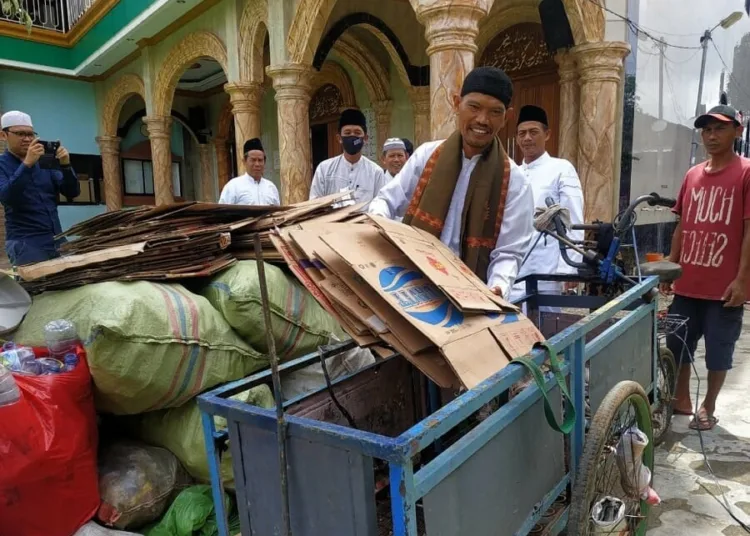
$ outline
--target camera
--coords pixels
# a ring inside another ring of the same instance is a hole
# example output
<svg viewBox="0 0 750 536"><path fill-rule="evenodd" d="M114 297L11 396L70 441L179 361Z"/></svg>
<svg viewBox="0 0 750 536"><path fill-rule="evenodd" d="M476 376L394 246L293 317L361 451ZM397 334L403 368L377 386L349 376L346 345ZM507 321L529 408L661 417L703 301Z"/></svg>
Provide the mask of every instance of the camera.
<svg viewBox="0 0 750 536"><path fill-rule="evenodd" d="M40 140L37 142L44 146L44 154L50 156L55 157L56 153L60 146L60 141L44 141Z"/></svg>
<svg viewBox="0 0 750 536"><path fill-rule="evenodd" d="M38 143L44 147L44 153L39 160L39 164L42 169L60 169L59 163L56 158L56 153L60 146L60 141L48 141L38 140Z"/></svg>

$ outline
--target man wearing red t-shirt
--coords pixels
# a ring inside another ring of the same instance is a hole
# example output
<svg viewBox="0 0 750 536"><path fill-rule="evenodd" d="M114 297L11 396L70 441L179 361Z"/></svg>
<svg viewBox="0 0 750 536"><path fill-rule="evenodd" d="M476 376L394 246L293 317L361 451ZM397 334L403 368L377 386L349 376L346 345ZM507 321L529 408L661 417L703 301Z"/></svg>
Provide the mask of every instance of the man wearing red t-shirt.
<svg viewBox="0 0 750 536"><path fill-rule="evenodd" d="M714 415L716 400L732 363L734 348L741 332L743 312L750 281L750 160L734 154L734 141L742 132L739 115L733 108L721 104L695 120L695 127L699 129L709 160L693 167L687 172L673 211L679 219L672 241L669 259L682 265L683 274L674 284L674 299L669 312L689 317L687 326L667 339L667 344L680 365L676 390L675 413L693 415L689 390L692 357L702 336L705 340L708 383L704 401L690 425L692 429L711 430L718 420Z"/></svg>

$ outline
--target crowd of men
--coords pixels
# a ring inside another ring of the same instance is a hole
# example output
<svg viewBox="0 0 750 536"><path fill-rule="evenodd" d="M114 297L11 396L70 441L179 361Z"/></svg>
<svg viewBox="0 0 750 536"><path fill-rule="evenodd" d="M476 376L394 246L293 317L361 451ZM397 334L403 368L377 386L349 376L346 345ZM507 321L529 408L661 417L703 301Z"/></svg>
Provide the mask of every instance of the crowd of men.
<svg viewBox="0 0 750 536"><path fill-rule="evenodd" d="M514 129L524 160L518 166L505 151L497 135L505 126L513 95L513 83L501 69L480 66L469 73L454 101L458 129L446 139L426 142L414 150L408 139L390 138L383 144L380 165L361 154L369 141L365 116L357 109L344 110L339 120L337 140L344 152L317 165L309 192L312 199L350 190L354 203L363 203L371 214L397 220L435 235L468 265L495 293L513 301L524 296L524 287L514 282L530 274L564 274L576 272L561 259L558 243L535 232L533 222L536 207L545 207L547 198L569 212L571 224L583 224L584 196L578 174L569 161L551 156L547 151L551 127L545 110L536 106L522 106ZM673 338L668 342L681 364L677 389L676 412L692 414L689 392L690 358L701 336L706 339L709 392L690 426L706 430L715 426L715 400L731 366L734 348L740 333L750 274L750 161L733 153L734 140L743 133L738 113L729 106L718 106L696 120L695 128L700 129L709 160L688 170L674 212L680 219L673 238L670 259L683 267L684 273L673 289L676 296L670 310L690 317L687 358ZM9 112L2 116L2 136L7 139L7 150L0 158L0 200L5 208L8 257L15 266L58 256L54 236L61 231L56 205L57 195L78 196L78 183L67 151L58 144L53 155L58 169L43 169L38 162L45 151L27 113ZM267 158L259 138L247 141L243 148L245 173L227 182L218 201L222 203L250 205L279 205L279 192L274 183L263 177ZM558 282L540 283L539 292L556 293L572 290ZM704 254L708 235L714 238L707 258ZM572 238L581 240L580 232L571 231Z"/></svg>

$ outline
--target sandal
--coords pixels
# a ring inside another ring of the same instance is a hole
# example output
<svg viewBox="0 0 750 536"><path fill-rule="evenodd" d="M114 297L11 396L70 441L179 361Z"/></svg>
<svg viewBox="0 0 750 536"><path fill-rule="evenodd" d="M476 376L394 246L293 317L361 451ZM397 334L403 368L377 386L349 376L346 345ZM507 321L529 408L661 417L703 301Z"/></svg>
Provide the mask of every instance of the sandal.
<svg viewBox="0 0 750 536"><path fill-rule="evenodd" d="M718 418L712 415L708 415L704 410L700 410L698 414L690 421L689 427L691 430L708 431L712 430L718 422Z"/></svg>

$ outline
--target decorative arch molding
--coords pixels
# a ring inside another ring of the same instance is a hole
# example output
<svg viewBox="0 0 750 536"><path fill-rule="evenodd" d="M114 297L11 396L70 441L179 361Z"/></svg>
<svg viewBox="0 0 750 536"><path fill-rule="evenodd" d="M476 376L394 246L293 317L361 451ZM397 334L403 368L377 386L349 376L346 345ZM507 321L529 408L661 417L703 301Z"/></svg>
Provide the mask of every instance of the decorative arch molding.
<svg viewBox="0 0 750 536"><path fill-rule="evenodd" d="M191 63L203 57L210 57L219 63L225 73L229 72L228 67L227 50L224 44L215 34L205 31L197 31L187 35L172 48L164 60L155 81L153 100L154 116L164 116L169 115L176 87L180 76Z"/></svg>
<svg viewBox="0 0 750 536"><path fill-rule="evenodd" d="M353 36L345 34L334 44L333 51L351 66L362 79L371 102L386 100L390 98L390 82L388 73L380 63L371 59L371 55L365 45Z"/></svg>
<svg viewBox="0 0 750 536"><path fill-rule="evenodd" d="M268 5L267 0L247 0L246 4L241 17L239 28L240 49L239 54L240 79L263 84L265 75L263 60L265 39L268 34Z"/></svg>
<svg viewBox="0 0 750 536"><path fill-rule="evenodd" d="M397 69L400 77L406 88L413 86L429 85L429 66L418 66L412 65L402 44L391 28L383 21L377 17L368 13L354 13L344 17L335 23L330 30L320 42L313 60L313 67L319 68L335 44L347 30L354 26L362 26L368 29L383 45Z"/></svg>
<svg viewBox="0 0 750 536"><path fill-rule="evenodd" d="M483 56L488 45L497 35L513 26L523 23L537 23L541 25L541 20L537 5L522 1L517 0L513 2L503 3L499 3L500 7L493 10L487 18L480 24L479 33L476 41L477 47L476 60L478 61Z"/></svg>
<svg viewBox="0 0 750 536"><path fill-rule="evenodd" d="M125 74L121 76L107 92L105 96L102 112L102 122L101 127L103 136L116 136L120 113L125 102L132 96L139 95L146 102L146 94L144 82L137 74Z"/></svg>
<svg viewBox="0 0 750 536"><path fill-rule="evenodd" d="M294 17L290 26L287 38L287 47L290 63L312 64L316 48L320 40L328 20L337 0L300 0L295 10Z"/></svg>
<svg viewBox="0 0 750 536"><path fill-rule="evenodd" d="M313 95L322 87L326 85L333 85L339 90L343 108L352 108L357 107L356 99L353 85L349 76L341 65L334 61L327 60L323 65L320 71L314 74L312 85Z"/></svg>
<svg viewBox="0 0 750 536"><path fill-rule="evenodd" d="M170 115L176 123L178 123L186 129L195 143L200 144L205 144L207 140L205 135L198 134L195 129L190 123L189 119L178 111L176 110L170 110ZM117 130L117 137L124 138L134 123L147 115L146 109L144 108L133 113L123 124L124 125Z"/></svg>
<svg viewBox="0 0 750 536"><path fill-rule="evenodd" d="M573 36L576 45L603 41L605 38L606 21L604 7L604 2L601 0L562 0L569 22Z"/></svg>

